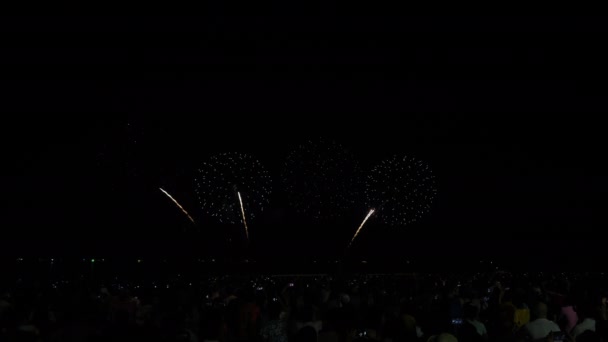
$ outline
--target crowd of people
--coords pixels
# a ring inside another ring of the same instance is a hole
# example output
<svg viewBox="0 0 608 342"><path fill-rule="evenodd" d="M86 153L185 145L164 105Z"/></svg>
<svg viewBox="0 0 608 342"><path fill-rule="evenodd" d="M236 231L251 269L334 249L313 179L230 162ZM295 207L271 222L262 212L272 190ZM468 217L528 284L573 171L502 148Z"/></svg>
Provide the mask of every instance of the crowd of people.
<svg viewBox="0 0 608 342"><path fill-rule="evenodd" d="M515 341L608 341L607 280L600 274L516 274L504 272L455 274L348 275L252 276L226 276L191 279L178 275L166 281L139 281L135 279L81 279L73 276L70 280L46 281L18 279L4 282L0 299L0 341L109 341L294 342L404 342L409 341L460 342Z"/></svg>

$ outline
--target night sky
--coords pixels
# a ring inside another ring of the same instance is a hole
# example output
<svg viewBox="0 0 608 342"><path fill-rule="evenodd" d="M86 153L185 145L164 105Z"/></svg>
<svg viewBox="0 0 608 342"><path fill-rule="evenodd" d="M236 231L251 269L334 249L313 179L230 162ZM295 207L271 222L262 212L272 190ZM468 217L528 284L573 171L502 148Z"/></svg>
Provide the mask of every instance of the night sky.
<svg viewBox="0 0 608 342"><path fill-rule="evenodd" d="M393 228L372 217L350 251L364 256L441 255L518 256L560 253L581 258L600 256L606 241L599 237L606 226L605 204L608 187L603 116L606 111L606 54L602 42L602 17L518 17L274 16L229 15L211 12L205 17L28 17L3 19L2 67L3 146L7 155L4 165L2 254L211 254L224 255L246 253L242 225L220 225L199 207L194 180L199 165L217 153L236 152L254 155L270 173L273 189L268 209L249 223L251 242L246 252L262 258L340 256L368 209L361 200L336 219L318 221L295 211L280 180L289 152L306 141L323 139L342 145L357 161L363 173L396 154L414 157L428 163L435 176L437 192L431 211L416 223ZM161 187L173 195L199 223L196 228L157 188Z"/></svg>

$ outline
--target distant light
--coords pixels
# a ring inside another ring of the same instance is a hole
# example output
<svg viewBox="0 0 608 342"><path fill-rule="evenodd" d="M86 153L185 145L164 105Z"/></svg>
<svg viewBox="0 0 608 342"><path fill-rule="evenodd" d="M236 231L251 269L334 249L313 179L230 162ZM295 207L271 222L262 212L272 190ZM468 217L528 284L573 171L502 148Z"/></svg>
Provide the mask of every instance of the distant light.
<svg viewBox="0 0 608 342"><path fill-rule="evenodd" d="M141 263L142 261L142 259L138 259L137 262L137 263Z"/></svg>
<svg viewBox="0 0 608 342"><path fill-rule="evenodd" d="M95 263L95 259L93 259L95 258L91 259L91 263Z"/></svg>

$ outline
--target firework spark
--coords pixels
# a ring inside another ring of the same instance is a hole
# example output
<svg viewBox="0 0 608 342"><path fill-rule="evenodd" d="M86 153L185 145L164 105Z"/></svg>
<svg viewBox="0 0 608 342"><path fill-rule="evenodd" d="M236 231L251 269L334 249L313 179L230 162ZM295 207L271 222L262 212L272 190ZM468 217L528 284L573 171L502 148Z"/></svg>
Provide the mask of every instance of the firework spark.
<svg viewBox="0 0 608 342"><path fill-rule="evenodd" d="M372 209L371 209L357 230L355 234L351 240L348 246L350 247L355 239L358 235L364 225L369 218L374 212L376 210Z"/></svg>
<svg viewBox="0 0 608 342"><path fill-rule="evenodd" d="M244 209L242 199L240 193L241 192L237 192L241 209L242 216L245 229L246 235L247 240L249 240L248 229L247 223L246 222Z"/></svg>
<svg viewBox="0 0 608 342"><path fill-rule="evenodd" d="M269 204L269 196L271 192L271 180L269 174L260 162L250 155L239 153L221 153L211 157L200 166L195 178L195 190L203 211L216 219L221 223L230 224L240 224L242 218L241 209L236 199L238 190L241 194L243 205L247 207L247 219L252 220L259 216Z"/></svg>
<svg viewBox="0 0 608 342"><path fill-rule="evenodd" d="M161 188L159 188L164 194L168 196L189 219L194 225L195 223L195 221L193 219L183 207L174 199L171 195Z"/></svg>

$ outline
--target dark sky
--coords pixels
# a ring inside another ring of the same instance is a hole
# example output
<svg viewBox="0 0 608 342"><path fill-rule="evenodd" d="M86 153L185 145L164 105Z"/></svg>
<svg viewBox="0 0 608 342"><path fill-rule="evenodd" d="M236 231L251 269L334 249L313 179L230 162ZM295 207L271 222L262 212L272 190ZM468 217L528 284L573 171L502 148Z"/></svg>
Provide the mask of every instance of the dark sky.
<svg viewBox="0 0 608 342"><path fill-rule="evenodd" d="M459 253L473 255L567 253L592 256L605 246L599 234L606 225L604 208L608 183L602 114L606 112L606 56L602 43L604 17L521 17L277 16L230 15L211 12L205 17L36 17L4 18L2 52L3 141L8 156L2 176L5 186L3 232L6 253L192 253L230 253L242 249L238 240L226 248L224 240L240 228L203 223L195 233L184 217L157 189L166 188L200 221L210 220L198 208L193 189L193 170L210 155L219 152L244 152L257 156L277 180L287 152L304 141L321 137L339 142L351 151L366 169L395 154L409 154L429 162L437 177L438 197L431 213L421 223L393 229L371 220L354 249L363 255L434 254L438 248L448 255ZM320 224L303 222L293 215L278 186L270 210L251 226L252 254L272 257L284 255L339 255L367 211L357 207L342 221Z"/></svg>

